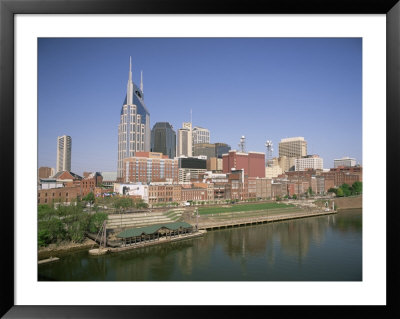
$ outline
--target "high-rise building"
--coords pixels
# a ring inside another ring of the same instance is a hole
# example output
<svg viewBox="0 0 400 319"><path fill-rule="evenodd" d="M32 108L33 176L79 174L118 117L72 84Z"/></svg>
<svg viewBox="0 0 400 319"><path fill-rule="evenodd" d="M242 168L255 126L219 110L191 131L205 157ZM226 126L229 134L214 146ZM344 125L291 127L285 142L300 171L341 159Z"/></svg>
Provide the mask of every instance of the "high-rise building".
<svg viewBox="0 0 400 319"><path fill-rule="evenodd" d="M222 143L215 143L215 149L216 157L222 159L222 155L225 154L230 153L228 152L232 149L231 148L228 144Z"/></svg>
<svg viewBox="0 0 400 319"><path fill-rule="evenodd" d="M122 179L123 173L123 159L134 156L136 152L150 152L150 114L144 103L143 84L143 79L141 75L141 81L140 88L135 85L132 80L132 68L131 57L130 60L130 64L126 96L120 112L120 123L118 127L118 156L117 177Z"/></svg>
<svg viewBox="0 0 400 319"><path fill-rule="evenodd" d="M177 143L177 151L176 153L177 157L183 156L190 157L192 156L192 124L189 122L184 122L182 128L178 130Z"/></svg>
<svg viewBox="0 0 400 319"><path fill-rule="evenodd" d="M285 156L288 157L299 158L303 157L307 155L307 143L304 139L304 137L292 137L294 138L289 138L281 139L281 141L279 144L279 157Z"/></svg>
<svg viewBox="0 0 400 319"><path fill-rule="evenodd" d="M151 131L151 152L159 152L167 156L171 159L176 156L176 134L173 129L172 125L167 122L157 122L153 127Z"/></svg>
<svg viewBox="0 0 400 319"><path fill-rule="evenodd" d="M203 143L193 144L193 156L198 156L203 155L208 157L206 158L216 157L215 154L215 144Z"/></svg>
<svg viewBox="0 0 400 319"><path fill-rule="evenodd" d="M334 168L343 167L352 167L356 165L356 159L354 158L344 157L340 159L334 159Z"/></svg>
<svg viewBox="0 0 400 319"><path fill-rule="evenodd" d="M57 158L56 169L56 173L62 171L71 171L71 154L72 140L70 136L64 135L57 138Z"/></svg>
<svg viewBox="0 0 400 319"><path fill-rule="evenodd" d="M208 129L200 127L195 126L192 131L193 145L201 143L210 143L210 133Z"/></svg>

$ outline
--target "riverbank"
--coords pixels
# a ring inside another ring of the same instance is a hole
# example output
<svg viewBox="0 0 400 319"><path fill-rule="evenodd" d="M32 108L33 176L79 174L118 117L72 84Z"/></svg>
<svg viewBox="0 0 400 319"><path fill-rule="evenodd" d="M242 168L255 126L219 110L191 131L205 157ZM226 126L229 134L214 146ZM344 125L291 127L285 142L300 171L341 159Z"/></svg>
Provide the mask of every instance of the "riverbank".
<svg viewBox="0 0 400 319"><path fill-rule="evenodd" d="M58 244L50 244L49 246L41 248L38 251L38 260L49 259L47 258L54 257L58 257L66 253L70 253L70 252L83 250L90 249L94 244L97 245L94 240L93 240L89 238L85 238L85 240L81 243L64 242L57 245Z"/></svg>
<svg viewBox="0 0 400 319"><path fill-rule="evenodd" d="M362 209L362 195L357 196L341 197L337 197L327 200L322 200L317 202L316 205L320 207L323 207L326 201L328 201L331 208L332 204L332 200L335 204L335 208L339 211L351 209Z"/></svg>
<svg viewBox="0 0 400 319"><path fill-rule="evenodd" d="M258 210L258 206L266 205L267 204L249 203L238 205L221 205L220 210L217 209L218 213L212 211L196 216L193 208L182 214L180 219L194 226L197 222L199 229L208 230L228 227L232 227L276 221L310 217L322 214L326 214L322 208L325 201L319 205L315 205L311 199L300 203L296 202L276 205L276 203L268 204L270 209ZM38 260L54 257L58 257L64 254L80 250L88 250L98 245L94 240L94 235L88 237L81 243L62 243L57 245L53 244L47 247L38 249ZM357 208L362 206L362 196L348 198L335 198L335 207L342 209ZM238 211L226 211L232 207L232 208ZM110 236L107 240L113 240ZM113 248L118 246L109 245ZM159 244L158 241L153 244Z"/></svg>

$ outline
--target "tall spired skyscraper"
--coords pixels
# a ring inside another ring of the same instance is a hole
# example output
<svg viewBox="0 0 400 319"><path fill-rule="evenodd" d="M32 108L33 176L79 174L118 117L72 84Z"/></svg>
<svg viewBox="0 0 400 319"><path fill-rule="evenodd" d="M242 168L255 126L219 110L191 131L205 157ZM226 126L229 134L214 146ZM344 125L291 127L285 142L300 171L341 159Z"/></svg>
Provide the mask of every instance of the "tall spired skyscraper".
<svg viewBox="0 0 400 319"><path fill-rule="evenodd" d="M150 127L150 115L144 103L143 84L143 78L141 73L141 81L140 88L135 85L132 80L132 67L131 56L130 59L130 63L126 97L122 106L120 116L120 123L118 127L118 156L117 177L122 177L123 173L123 159L129 157L135 156L135 152L146 152L150 151L150 138L151 134Z"/></svg>

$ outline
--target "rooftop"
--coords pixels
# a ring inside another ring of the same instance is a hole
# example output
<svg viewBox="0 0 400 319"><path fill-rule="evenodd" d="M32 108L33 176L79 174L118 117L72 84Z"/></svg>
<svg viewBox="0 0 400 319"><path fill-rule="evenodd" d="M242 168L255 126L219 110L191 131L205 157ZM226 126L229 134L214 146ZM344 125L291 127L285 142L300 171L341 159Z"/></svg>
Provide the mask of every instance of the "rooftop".
<svg viewBox="0 0 400 319"><path fill-rule="evenodd" d="M126 238L144 235L154 234L155 233L162 228L165 228L171 230L177 230L181 228L190 228L194 227L190 224L183 222L174 222L172 223L160 224L156 224L143 227L127 229L123 231L116 236L119 238Z"/></svg>

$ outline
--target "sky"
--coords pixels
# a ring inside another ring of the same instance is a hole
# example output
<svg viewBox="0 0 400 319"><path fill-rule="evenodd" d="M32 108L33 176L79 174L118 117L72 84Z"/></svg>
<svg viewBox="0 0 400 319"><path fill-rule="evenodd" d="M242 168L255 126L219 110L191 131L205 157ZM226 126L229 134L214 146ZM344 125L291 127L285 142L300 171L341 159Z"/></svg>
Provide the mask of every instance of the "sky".
<svg viewBox="0 0 400 319"><path fill-rule="evenodd" d="M69 135L72 139L71 171L81 175L85 171L117 171L118 129L120 111L126 94L130 55L132 59L133 82L140 86L140 72L143 71L144 94L145 104L150 113L150 128L157 122L169 122L176 131L192 118L193 126L200 126L210 130L210 143L221 142L229 144L232 149L239 149L238 144L242 135L246 136L246 151L266 152L265 142L270 139L273 144L273 157L278 157L278 145L281 139L302 136L307 142L307 154L317 154L324 159L324 168L333 168L333 160L346 156L356 158L357 163L362 164L362 38L39 38L38 43L38 166L56 167L57 136Z"/></svg>

